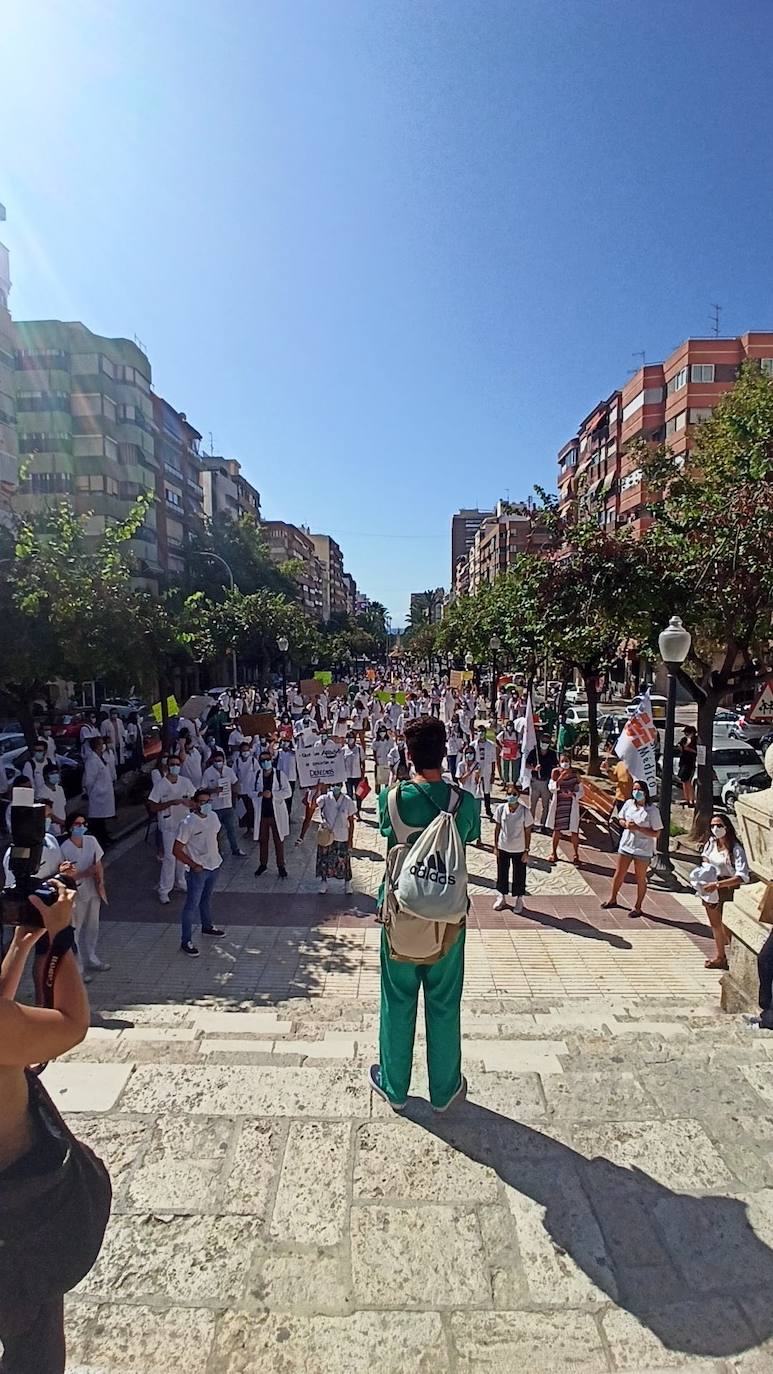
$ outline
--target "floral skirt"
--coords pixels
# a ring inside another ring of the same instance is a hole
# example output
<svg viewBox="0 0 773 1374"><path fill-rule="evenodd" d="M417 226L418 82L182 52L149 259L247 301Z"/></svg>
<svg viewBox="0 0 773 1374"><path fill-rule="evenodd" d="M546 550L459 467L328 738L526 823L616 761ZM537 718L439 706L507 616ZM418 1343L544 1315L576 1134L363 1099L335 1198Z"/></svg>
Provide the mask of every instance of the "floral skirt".
<svg viewBox="0 0 773 1374"><path fill-rule="evenodd" d="M351 861L348 843L334 841L331 845L317 848L316 865L316 877L322 879L332 878L350 882L352 876Z"/></svg>

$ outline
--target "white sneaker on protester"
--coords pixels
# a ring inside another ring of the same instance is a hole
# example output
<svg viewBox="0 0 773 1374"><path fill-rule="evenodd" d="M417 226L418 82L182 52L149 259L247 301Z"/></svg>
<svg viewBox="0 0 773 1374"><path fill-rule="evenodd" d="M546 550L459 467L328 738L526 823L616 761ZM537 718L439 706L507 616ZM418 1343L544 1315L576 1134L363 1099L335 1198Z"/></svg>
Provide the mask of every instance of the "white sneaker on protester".
<svg viewBox="0 0 773 1374"><path fill-rule="evenodd" d="M325 895L327 892L327 882L321 882L318 888L318 893L321 895Z"/></svg>
<svg viewBox="0 0 773 1374"><path fill-rule="evenodd" d="M352 882L346 882L344 888L344 893L347 895L351 895L353 891L353 887Z"/></svg>
<svg viewBox="0 0 773 1374"><path fill-rule="evenodd" d="M503 911L506 907L506 900L504 895L500 894L495 901L493 906L493 910L498 911Z"/></svg>
<svg viewBox="0 0 773 1374"><path fill-rule="evenodd" d="M523 898L520 896L516 896L514 900L513 908L515 913L518 914L522 913L523 909Z"/></svg>

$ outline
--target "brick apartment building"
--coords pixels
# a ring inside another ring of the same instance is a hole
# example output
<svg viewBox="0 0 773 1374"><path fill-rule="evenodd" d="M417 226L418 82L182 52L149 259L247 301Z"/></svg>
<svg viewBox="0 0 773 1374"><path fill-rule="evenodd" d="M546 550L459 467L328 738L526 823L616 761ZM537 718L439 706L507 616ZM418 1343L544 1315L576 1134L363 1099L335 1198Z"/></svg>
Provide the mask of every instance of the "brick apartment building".
<svg viewBox="0 0 773 1374"><path fill-rule="evenodd" d="M624 386L596 405L580 424L577 435L564 445L558 455L558 489L560 510L567 515L575 505L579 512L596 517L600 526L610 532L630 525L638 538L651 522L646 507L654 493L647 493L636 453L630 451L637 440L655 444L666 441L676 456L685 459L696 426L707 418L721 396L734 385L742 362L755 359L766 373L773 377L773 332L752 332L733 338L686 339L663 363L645 365Z"/></svg>
<svg viewBox="0 0 773 1374"><path fill-rule="evenodd" d="M322 590L323 574L321 564L316 554L314 543L307 532L291 523L279 520L262 521L261 527L272 561L279 565L292 560L299 560L303 567L299 579L301 591L301 603L304 610L316 622L322 621L323 609L323 594Z"/></svg>
<svg viewBox="0 0 773 1374"><path fill-rule="evenodd" d="M535 510L526 503L513 504L499 501L495 512L483 518L472 539L469 553L458 556L455 567L454 594L456 598L468 594L474 595L484 583L491 582L512 565L517 555L526 552L534 552L546 547L550 539L548 531L538 518Z"/></svg>

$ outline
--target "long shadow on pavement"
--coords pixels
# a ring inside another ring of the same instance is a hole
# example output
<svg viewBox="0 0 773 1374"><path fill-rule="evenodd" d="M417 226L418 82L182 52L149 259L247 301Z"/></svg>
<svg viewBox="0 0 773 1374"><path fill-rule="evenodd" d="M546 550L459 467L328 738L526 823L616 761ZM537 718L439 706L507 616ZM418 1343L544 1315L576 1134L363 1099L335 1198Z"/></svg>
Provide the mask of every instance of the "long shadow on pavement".
<svg viewBox="0 0 773 1374"><path fill-rule="evenodd" d="M544 1133L467 1100L448 1118L432 1114L426 1102L411 1098L405 1116L478 1164L493 1168L506 1185L544 1208L543 1224L559 1257L564 1253L617 1305L629 1312L670 1350L692 1355L721 1358L742 1353L773 1335L773 1301L760 1317L759 1295L773 1293L773 1252L753 1231L744 1201L721 1195L697 1196L672 1190L639 1169L618 1166L604 1157L589 1159ZM737 1302L740 1297L755 1300L754 1331Z"/></svg>

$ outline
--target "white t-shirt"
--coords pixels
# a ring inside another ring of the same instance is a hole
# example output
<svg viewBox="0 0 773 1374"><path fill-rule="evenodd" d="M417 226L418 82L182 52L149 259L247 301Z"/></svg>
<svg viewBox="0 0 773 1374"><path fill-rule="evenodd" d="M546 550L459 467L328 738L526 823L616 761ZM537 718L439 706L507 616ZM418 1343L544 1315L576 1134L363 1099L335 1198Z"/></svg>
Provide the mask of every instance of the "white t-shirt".
<svg viewBox="0 0 773 1374"><path fill-rule="evenodd" d="M201 787L222 788L219 793L212 792L211 798L213 809L218 810L230 808L233 803L233 788L237 783L236 774L230 766L224 765L222 771L213 765L204 770Z"/></svg>
<svg viewBox="0 0 773 1374"><path fill-rule="evenodd" d="M507 803L500 803L494 810L494 818L495 824L501 827L498 839L498 848L504 852L513 853L523 852L526 847L526 828L533 826L533 816L528 807L520 802L512 812Z"/></svg>
<svg viewBox="0 0 773 1374"><path fill-rule="evenodd" d="M391 751L393 747L388 737L383 739L375 738L372 743L372 751L375 764L380 767L384 767L388 765Z"/></svg>
<svg viewBox="0 0 773 1374"><path fill-rule="evenodd" d="M168 776L163 777L152 789L149 800L154 803L169 803L168 808L157 813L158 827L163 830L172 830L176 828L185 813L185 807L171 804L192 798L194 790L192 782L181 774L175 780Z"/></svg>
<svg viewBox="0 0 773 1374"><path fill-rule="evenodd" d="M193 785L194 789L200 787L202 776L202 764L201 755L198 749L194 747L185 757L181 764L181 776L188 778Z"/></svg>
<svg viewBox="0 0 773 1374"><path fill-rule="evenodd" d="M56 875L62 862L62 852L57 838L48 831L44 836L41 862L34 876L37 879L41 881ZM3 861L5 876L5 886L12 889L16 886L16 881L10 867L10 857L11 853L10 848L6 851Z"/></svg>
<svg viewBox="0 0 773 1374"><path fill-rule="evenodd" d="M200 815L195 812L190 812L179 825L176 837L183 845L194 863L210 871L218 869L222 862L217 839L221 824L216 814L212 811L207 815Z"/></svg>
<svg viewBox="0 0 773 1374"><path fill-rule="evenodd" d="M659 832L662 828L662 821L657 807L652 802L648 805L639 805L631 799L623 804L619 814L620 819L642 825ZM626 829L622 833L617 852L636 858L651 858L655 852L656 838Z"/></svg>
<svg viewBox="0 0 773 1374"><path fill-rule="evenodd" d="M364 760L364 753L360 744L356 744L352 747L345 745L343 749L344 771L345 778L355 779L359 779L363 776Z"/></svg>
<svg viewBox="0 0 773 1374"><path fill-rule="evenodd" d="M332 832L334 840L338 842L347 842L349 833L349 818L356 813L356 803L344 792L337 800L330 791L320 796L317 803L317 809L324 822Z"/></svg>
<svg viewBox="0 0 773 1374"><path fill-rule="evenodd" d="M750 879L747 858L743 846L738 842L734 847L732 853L720 847L712 836L702 849L702 862L711 864L716 868L718 878L722 880L733 877L740 877L743 883L748 883Z"/></svg>
<svg viewBox="0 0 773 1374"><path fill-rule="evenodd" d="M52 808L52 833L57 835L61 832L58 824L53 818L58 816L66 820L66 802L63 788L59 784L52 786L45 784L36 792L36 801L50 801Z"/></svg>
<svg viewBox="0 0 773 1374"><path fill-rule="evenodd" d="M61 851L65 860L73 864L76 870L75 876L79 894L85 897L97 896L97 889L94 877L79 879L79 873L86 871L103 858L103 850L95 837L89 833L82 837L82 844L79 848L71 839L65 840L61 846Z"/></svg>

